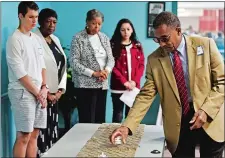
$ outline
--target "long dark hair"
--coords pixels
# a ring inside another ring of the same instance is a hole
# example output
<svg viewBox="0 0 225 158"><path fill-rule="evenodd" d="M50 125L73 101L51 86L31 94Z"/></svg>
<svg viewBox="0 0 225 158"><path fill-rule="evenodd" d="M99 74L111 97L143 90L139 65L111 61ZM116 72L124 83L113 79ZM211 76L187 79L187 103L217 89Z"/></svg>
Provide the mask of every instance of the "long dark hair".
<svg viewBox="0 0 225 158"><path fill-rule="evenodd" d="M116 58L120 56L121 45L122 37L120 31L120 27L121 29L122 24L127 23L129 23L133 30L133 32L130 37L131 42L136 43L134 44L138 43L137 37L136 34L134 27L132 23L129 19L121 19L117 24L116 28L112 37L110 41L111 43L112 48L113 56Z"/></svg>

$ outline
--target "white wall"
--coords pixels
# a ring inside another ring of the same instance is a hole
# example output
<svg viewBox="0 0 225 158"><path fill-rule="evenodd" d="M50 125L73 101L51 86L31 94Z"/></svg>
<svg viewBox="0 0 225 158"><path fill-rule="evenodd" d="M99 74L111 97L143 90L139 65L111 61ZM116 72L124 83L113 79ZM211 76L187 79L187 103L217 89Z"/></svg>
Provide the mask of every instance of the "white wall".
<svg viewBox="0 0 225 158"><path fill-rule="evenodd" d="M193 28L196 32L197 31L199 30L199 17L179 17L181 24L181 28L183 29L187 29L191 24Z"/></svg>

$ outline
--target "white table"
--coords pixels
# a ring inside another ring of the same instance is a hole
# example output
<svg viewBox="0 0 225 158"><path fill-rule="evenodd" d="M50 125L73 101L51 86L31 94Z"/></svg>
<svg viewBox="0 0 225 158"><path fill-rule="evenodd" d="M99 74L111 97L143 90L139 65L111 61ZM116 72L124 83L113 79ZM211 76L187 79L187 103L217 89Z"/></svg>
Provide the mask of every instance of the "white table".
<svg viewBox="0 0 225 158"><path fill-rule="evenodd" d="M81 149L92 136L101 124L79 124L81 123L77 124L72 128L51 148L42 156L45 157L74 157L79 153ZM135 155L135 157L163 157L164 145L164 141L165 143L163 128L162 126L150 125L145 125L144 132L144 134L139 145L140 147L137 148ZM150 152L154 150L157 150L161 152L158 154L153 154Z"/></svg>

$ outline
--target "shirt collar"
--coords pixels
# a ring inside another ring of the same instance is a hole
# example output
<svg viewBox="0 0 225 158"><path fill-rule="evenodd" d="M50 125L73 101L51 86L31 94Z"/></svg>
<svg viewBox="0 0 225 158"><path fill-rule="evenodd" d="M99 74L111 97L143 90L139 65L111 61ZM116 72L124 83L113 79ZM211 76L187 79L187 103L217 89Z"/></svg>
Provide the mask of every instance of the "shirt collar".
<svg viewBox="0 0 225 158"><path fill-rule="evenodd" d="M182 34L182 38L181 42L178 47L177 49L184 57L184 53L186 52L183 51L185 46L185 40L183 35Z"/></svg>

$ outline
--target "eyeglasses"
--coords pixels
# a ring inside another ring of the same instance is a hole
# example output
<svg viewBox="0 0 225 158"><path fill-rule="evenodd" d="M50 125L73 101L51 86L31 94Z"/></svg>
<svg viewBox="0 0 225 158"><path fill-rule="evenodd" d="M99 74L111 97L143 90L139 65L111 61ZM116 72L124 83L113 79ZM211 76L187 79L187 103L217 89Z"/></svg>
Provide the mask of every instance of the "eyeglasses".
<svg viewBox="0 0 225 158"><path fill-rule="evenodd" d="M165 43L169 41L171 36L172 35L167 35L169 36L165 36L158 38L159 37L154 37L153 40L157 43L164 42Z"/></svg>

